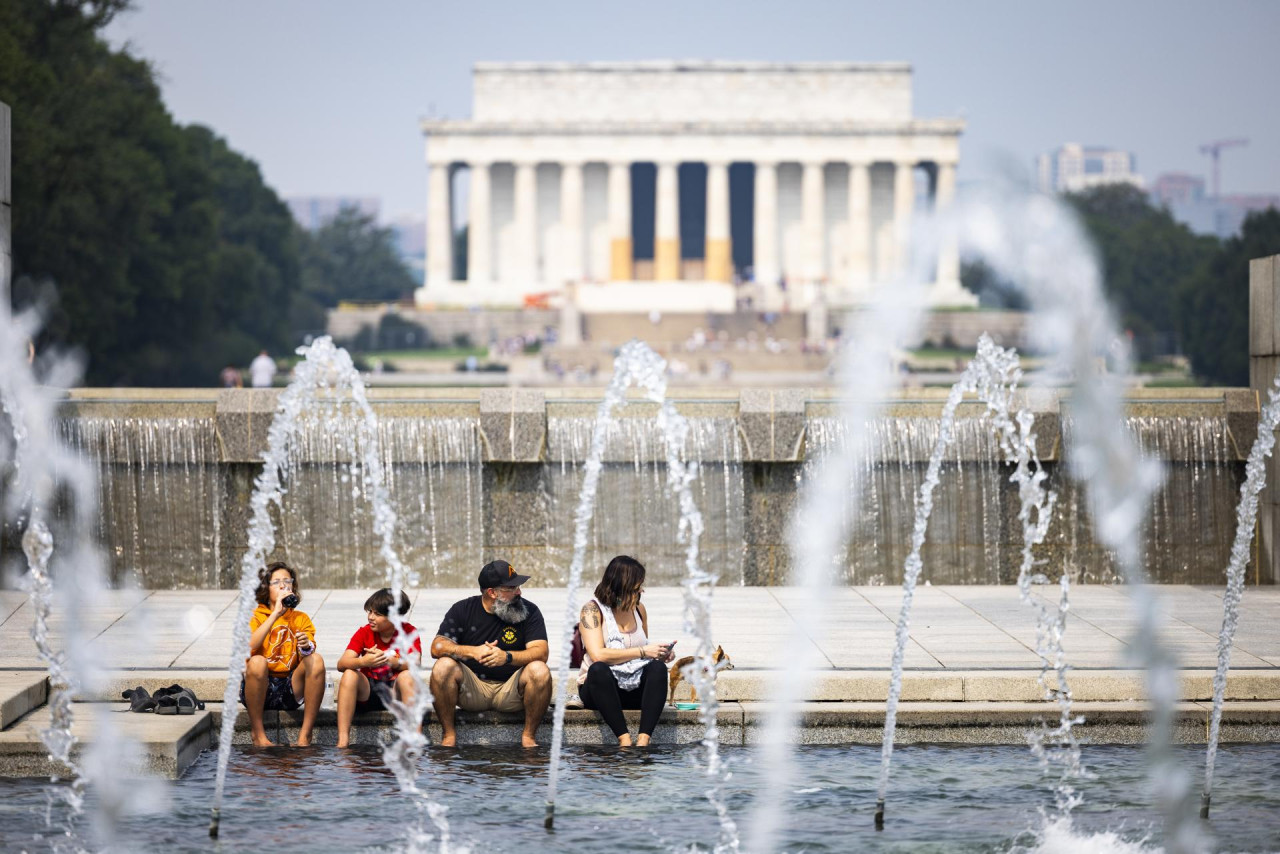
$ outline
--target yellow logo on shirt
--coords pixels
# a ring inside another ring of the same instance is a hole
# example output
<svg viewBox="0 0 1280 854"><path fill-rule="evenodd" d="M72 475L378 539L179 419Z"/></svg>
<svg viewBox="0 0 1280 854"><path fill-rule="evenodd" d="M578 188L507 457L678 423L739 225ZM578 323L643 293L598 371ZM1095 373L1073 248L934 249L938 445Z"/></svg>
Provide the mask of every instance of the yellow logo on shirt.
<svg viewBox="0 0 1280 854"><path fill-rule="evenodd" d="M508 626L503 631L501 637L502 642L506 644L511 644L515 643L517 639L517 635L514 628Z"/></svg>

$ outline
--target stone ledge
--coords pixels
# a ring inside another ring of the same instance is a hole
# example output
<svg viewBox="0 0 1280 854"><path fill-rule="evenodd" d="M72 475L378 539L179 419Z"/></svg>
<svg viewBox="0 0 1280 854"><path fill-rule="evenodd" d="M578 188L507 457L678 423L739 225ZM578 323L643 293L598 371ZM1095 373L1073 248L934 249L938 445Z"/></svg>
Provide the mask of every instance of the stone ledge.
<svg viewBox="0 0 1280 854"><path fill-rule="evenodd" d="M487 461L512 462L540 462L546 442L546 394L540 390L513 388L483 389L480 394L480 431L485 448Z"/></svg>
<svg viewBox="0 0 1280 854"><path fill-rule="evenodd" d="M0 730L5 730L33 710L45 704L48 700L49 688L49 678L39 671L10 671L0 673Z"/></svg>
<svg viewBox="0 0 1280 854"><path fill-rule="evenodd" d="M899 706L897 743L1025 744L1028 730L1056 722L1057 708L1043 703L906 702ZM215 747L221 724L221 705L216 703L190 717L124 713L110 720L117 731L141 744L143 758L136 771L153 776L178 778L203 750ZM880 744L885 711L882 703L797 703L797 726L783 737L791 744ZM1076 703L1072 710L1086 719L1076 731L1083 744L1139 744L1147 741L1149 706L1139 702ZM44 777L65 772L51 763L37 733L47 722L47 711L37 711L0 735L0 777ZM1280 701L1227 703L1224 707L1221 743L1275 743L1280 741ZM723 703L718 714L721 744L747 745L762 743L774 703ZM458 712L459 741L466 746L517 743L523 719L518 715ZM655 743L694 744L704 735L698 713L667 708L654 735ZM1204 744L1207 738L1211 708L1205 703L1180 703L1175 713L1174 738L1177 743ZM569 710L565 718L565 744L613 744L613 737L592 711ZM383 744L393 736L392 715L379 712L356 717L351 740L358 744ZM302 712L270 713L266 717L268 733L282 745L295 741ZM321 746L336 744L336 713L323 708L318 716L314 744ZM96 719L81 705L73 730L82 742L96 734ZM249 743L247 713L238 709L234 743L242 746ZM548 712L538 733L542 744L550 743L552 715ZM431 742L439 743L439 727L427 716L427 733ZM107 714L122 713L124 704L92 704L116 708L94 710ZM626 712L628 722L634 734L640 713Z"/></svg>
<svg viewBox="0 0 1280 854"><path fill-rule="evenodd" d="M71 732L79 742L72 755L79 756L98 733L100 724L109 724L112 733L135 742L140 748L137 764L123 773L174 779L180 777L201 752L215 743L214 715L207 710L188 715L131 714L123 704L77 704ZM45 707L33 712L0 734L0 777L47 777L65 774L66 768L51 760L39 736L39 731L49 725L49 709ZM99 714L110 716L99 720Z"/></svg>
<svg viewBox="0 0 1280 854"><path fill-rule="evenodd" d="M744 445L743 461L780 462L801 460L802 446L806 425L805 407L809 392L805 389L780 389L742 388L739 399L739 428Z"/></svg>
<svg viewBox="0 0 1280 854"><path fill-rule="evenodd" d="M1036 670L985 671L905 671L900 696L901 701L1047 703ZM140 685L150 692L175 683L191 689L204 702L222 702L227 677L223 670L150 670L109 671L98 689L77 696L78 701L119 703L122 691ZM890 675L887 671L828 671L817 671L809 682L807 702L886 702ZM1073 670L1069 677L1074 702L1119 702L1140 700L1145 695L1144 676L1139 670ZM717 679L717 698L722 702L759 702L772 700L772 687L779 683L779 673L771 670L735 670L722 672ZM1228 674L1227 701L1280 701L1280 669L1274 670L1234 670ZM1213 671L1183 671L1179 672L1182 701L1211 701ZM5 696L5 678L16 679L15 684L44 679L42 674L32 671L0 672L0 697ZM331 669L324 707L333 708L340 673ZM676 699L688 699L687 683L682 683ZM576 680L570 679L569 696L576 696ZM44 697L14 718L44 702ZM1057 685L1052 674L1048 674L1048 685Z"/></svg>

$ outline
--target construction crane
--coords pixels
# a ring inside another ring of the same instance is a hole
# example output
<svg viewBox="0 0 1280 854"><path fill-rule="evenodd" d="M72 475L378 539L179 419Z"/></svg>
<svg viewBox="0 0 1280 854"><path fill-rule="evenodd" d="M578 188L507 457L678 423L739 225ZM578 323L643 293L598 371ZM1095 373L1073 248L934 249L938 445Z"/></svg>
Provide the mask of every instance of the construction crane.
<svg viewBox="0 0 1280 854"><path fill-rule="evenodd" d="M1220 167L1219 162L1221 150L1228 148L1248 145L1249 139L1236 138L1216 141L1201 145L1200 150L1201 154L1208 154L1212 159L1212 198L1217 199L1220 194Z"/></svg>

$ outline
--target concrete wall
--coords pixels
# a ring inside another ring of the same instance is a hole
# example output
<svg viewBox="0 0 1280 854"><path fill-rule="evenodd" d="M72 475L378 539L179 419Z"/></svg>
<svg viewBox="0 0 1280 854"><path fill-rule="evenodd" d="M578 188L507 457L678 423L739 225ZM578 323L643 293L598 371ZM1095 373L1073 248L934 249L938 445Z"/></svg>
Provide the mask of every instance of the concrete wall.
<svg viewBox="0 0 1280 854"><path fill-rule="evenodd" d="M912 119L911 67L905 63L653 62L571 63L477 63L473 75L474 119L479 122L587 122L632 121L704 122L821 121L901 122Z"/></svg>
<svg viewBox="0 0 1280 854"><path fill-rule="evenodd" d="M9 302L12 271L12 206L11 155L11 115L9 106L0 101L0 300L7 306Z"/></svg>
<svg viewBox="0 0 1280 854"><path fill-rule="evenodd" d="M500 555L531 569L542 584L563 583L572 552L572 522L599 391L372 389L392 496L400 516L400 552L426 586L467 586L483 561ZM277 398L275 391L85 390L65 403L63 430L101 462L104 497L99 524L117 577L159 587L232 587L244 549L248 504ZM703 465L696 498L707 522L702 557L721 569L723 584L782 585L792 577L786 525L837 413L835 401L821 391L744 389L737 393L713 390L677 404L693 427L689 454ZM1147 392L1130 399L1133 428L1167 439L1157 446L1168 465L1168 484L1153 504L1145 539L1149 575L1161 582L1220 583L1234 529L1234 500L1258 425L1254 397L1248 390L1179 390L1177 402ZM1021 536L1016 521L1017 500L975 404L961 409L960 442L949 456L925 551L926 578L934 583L1011 583ZM367 507L353 494L340 445L330 429L301 436L286 482L289 489L279 519L280 555L305 566L311 587L363 587L383 576ZM616 553L640 553L657 583L677 583L683 571L675 505L667 489L652 403L624 406L606 457L588 561L595 567ZM925 392L892 400L880 425L883 449L868 478L869 488L838 578L845 583L897 583L906 552L911 513L945 393ZM1059 513L1043 551L1049 572L1066 571L1089 582L1113 579L1110 556L1093 541L1085 498L1062 476L1063 425L1057 398L1052 396L1035 407L1039 452L1060 495ZM1275 583L1274 565L1250 568L1249 583ZM0 561L20 558L7 532Z"/></svg>
<svg viewBox="0 0 1280 854"><path fill-rule="evenodd" d="M1280 255L1250 260L1249 319L1250 387L1258 407L1266 405L1280 369ZM1266 461L1266 482L1260 498L1258 513L1258 552L1255 559L1264 572L1275 578L1280 570L1280 460L1274 451Z"/></svg>

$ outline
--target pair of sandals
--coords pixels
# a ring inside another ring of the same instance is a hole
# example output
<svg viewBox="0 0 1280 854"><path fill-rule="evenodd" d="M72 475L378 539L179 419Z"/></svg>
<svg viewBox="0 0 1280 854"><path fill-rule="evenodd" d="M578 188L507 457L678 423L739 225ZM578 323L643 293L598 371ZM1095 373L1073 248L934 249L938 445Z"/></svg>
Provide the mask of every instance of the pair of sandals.
<svg viewBox="0 0 1280 854"><path fill-rule="evenodd" d="M137 713L153 712L162 715L193 715L196 710L205 710L205 703L198 700L191 690L177 684L159 689L154 694L150 694L141 686L123 691L121 696L130 703L130 711Z"/></svg>

